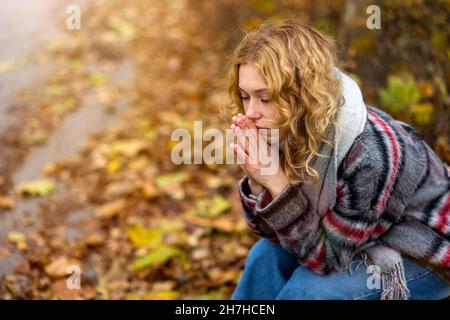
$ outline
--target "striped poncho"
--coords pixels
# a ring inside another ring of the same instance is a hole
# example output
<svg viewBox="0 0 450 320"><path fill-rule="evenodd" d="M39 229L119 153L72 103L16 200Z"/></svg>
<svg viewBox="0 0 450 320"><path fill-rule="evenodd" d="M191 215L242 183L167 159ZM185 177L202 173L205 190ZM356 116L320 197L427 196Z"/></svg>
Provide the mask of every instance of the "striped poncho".
<svg viewBox="0 0 450 320"><path fill-rule="evenodd" d="M448 281L450 266L450 168L443 163L415 130L405 123L395 120L388 114L372 106L367 106L367 121L361 134L357 137L337 170L336 202L320 214L320 219L310 210L311 205L300 186L288 185L274 200L266 189L258 196L251 195L247 176L238 183L246 220L250 228L257 234L279 244L298 257L298 262L313 271L320 274L348 270L355 253L362 252L377 253L376 247L384 246L418 261L433 269ZM382 256L389 251L380 251Z"/></svg>

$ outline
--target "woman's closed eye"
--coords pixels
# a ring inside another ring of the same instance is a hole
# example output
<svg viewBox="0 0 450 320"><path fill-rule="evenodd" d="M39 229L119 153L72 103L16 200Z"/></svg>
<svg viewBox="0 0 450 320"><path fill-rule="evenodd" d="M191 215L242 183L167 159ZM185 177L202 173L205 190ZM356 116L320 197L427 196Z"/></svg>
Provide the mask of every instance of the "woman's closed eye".
<svg viewBox="0 0 450 320"><path fill-rule="evenodd" d="M260 98L261 102L266 103L270 103L270 100L265 98L261 98L261 100ZM251 98L248 96L241 96L239 97L243 100L248 100Z"/></svg>

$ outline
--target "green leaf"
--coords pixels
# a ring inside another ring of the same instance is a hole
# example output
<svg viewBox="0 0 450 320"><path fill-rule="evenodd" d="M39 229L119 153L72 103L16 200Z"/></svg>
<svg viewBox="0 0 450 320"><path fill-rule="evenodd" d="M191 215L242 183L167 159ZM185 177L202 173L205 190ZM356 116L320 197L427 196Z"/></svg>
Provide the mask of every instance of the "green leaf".
<svg viewBox="0 0 450 320"><path fill-rule="evenodd" d="M218 216L230 209L231 205L229 201L220 195L215 195L212 199L204 198L197 200L195 209L189 212L196 215L213 218Z"/></svg>
<svg viewBox="0 0 450 320"><path fill-rule="evenodd" d="M163 265L171 259L175 257L183 255L182 251L172 246L168 245L163 245L156 248L143 256L138 258L134 261L133 266L136 270L141 270L150 267L157 267Z"/></svg>
<svg viewBox="0 0 450 320"><path fill-rule="evenodd" d="M32 181L24 182L18 185L15 189L16 193L21 195L40 196L46 196L52 193L55 189L55 184L53 180L47 179L39 179Z"/></svg>
<svg viewBox="0 0 450 320"><path fill-rule="evenodd" d="M177 183L185 182L189 179L189 175L186 173L182 172L178 172L178 173L165 174L160 176L156 178L155 183L156 187L161 188L163 188L171 185Z"/></svg>
<svg viewBox="0 0 450 320"><path fill-rule="evenodd" d="M333 21L331 19L327 18L319 18L315 23L316 28L323 32L333 35L335 34L335 25Z"/></svg>
<svg viewBox="0 0 450 320"><path fill-rule="evenodd" d="M406 77L394 76L388 76L388 85L387 89L383 89L379 90L379 95L382 103L390 112L394 113L398 113L403 111L413 104L417 103L421 98L420 90L414 79L410 76Z"/></svg>

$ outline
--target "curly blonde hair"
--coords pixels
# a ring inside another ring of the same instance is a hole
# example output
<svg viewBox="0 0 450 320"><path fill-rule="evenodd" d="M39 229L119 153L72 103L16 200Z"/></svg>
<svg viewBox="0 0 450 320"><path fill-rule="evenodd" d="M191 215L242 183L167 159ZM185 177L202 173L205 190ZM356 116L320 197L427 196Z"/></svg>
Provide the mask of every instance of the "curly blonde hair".
<svg viewBox="0 0 450 320"><path fill-rule="evenodd" d="M245 32L244 38L238 45L231 56L229 68L229 101L225 107L229 114L235 114L244 111L238 88L239 68L240 64L252 64L257 68L267 84L273 104L276 109L277 115L276 119L280 134L280 143L283 147L284 153L281 164L291 184L309 183L318 182L319 174L313 167L313 160L318 156L322 156L318 151L318 147L322 142L332 145L332 141L327 140L329 124L336 124L338 108L343 104L340 81L333 73L333 68L336 63L336 47L334 39L310 27L293 20L268 20L253 31Z"/></svg>

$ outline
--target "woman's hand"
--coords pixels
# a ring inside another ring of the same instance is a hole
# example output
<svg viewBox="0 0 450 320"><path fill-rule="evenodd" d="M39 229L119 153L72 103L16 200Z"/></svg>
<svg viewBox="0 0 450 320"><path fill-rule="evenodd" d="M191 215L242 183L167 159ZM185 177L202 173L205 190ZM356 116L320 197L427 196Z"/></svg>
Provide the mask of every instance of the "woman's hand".
<svg viewBox="0 0 450 320"><path fill-rule="evenodd" d="M266 148L266 155L268 155L270 147L264 137L258 134L258 129L255 125L252 120L241 114L233 117L233 123L231 126L237 138L237 143L234 143L230 146L244 164L240 165L244 172L249 178L254 185L263 187L269 190L273 198L277 196L289 183L289 182L287 177L279 165L274 175L265 175L261 174L261 169L265 167L260 161L259 157L250 159L250 154L259 155L259 148ZM245 130L253 129L256 134L254 135L245 135Z"/></svg>
<svg viewBox="0 0 450 320"><path fill-rule="evenodd" d="M244 173L248 178L248 183L252 194L257 195L259 195L264 189L264 187L253 179L246 170L245 166L244 165L240 165ZM251 129L249 128L256 129L252 121L252 126L248 126L248 123L243 123L242 118L241 120L242 115L240 112L237 116L233 116L232 119L233 122L231 126L231 129L235 130L236 127L246 128ZM236 149L232 147L233 151L236 153Z"/></svg>

